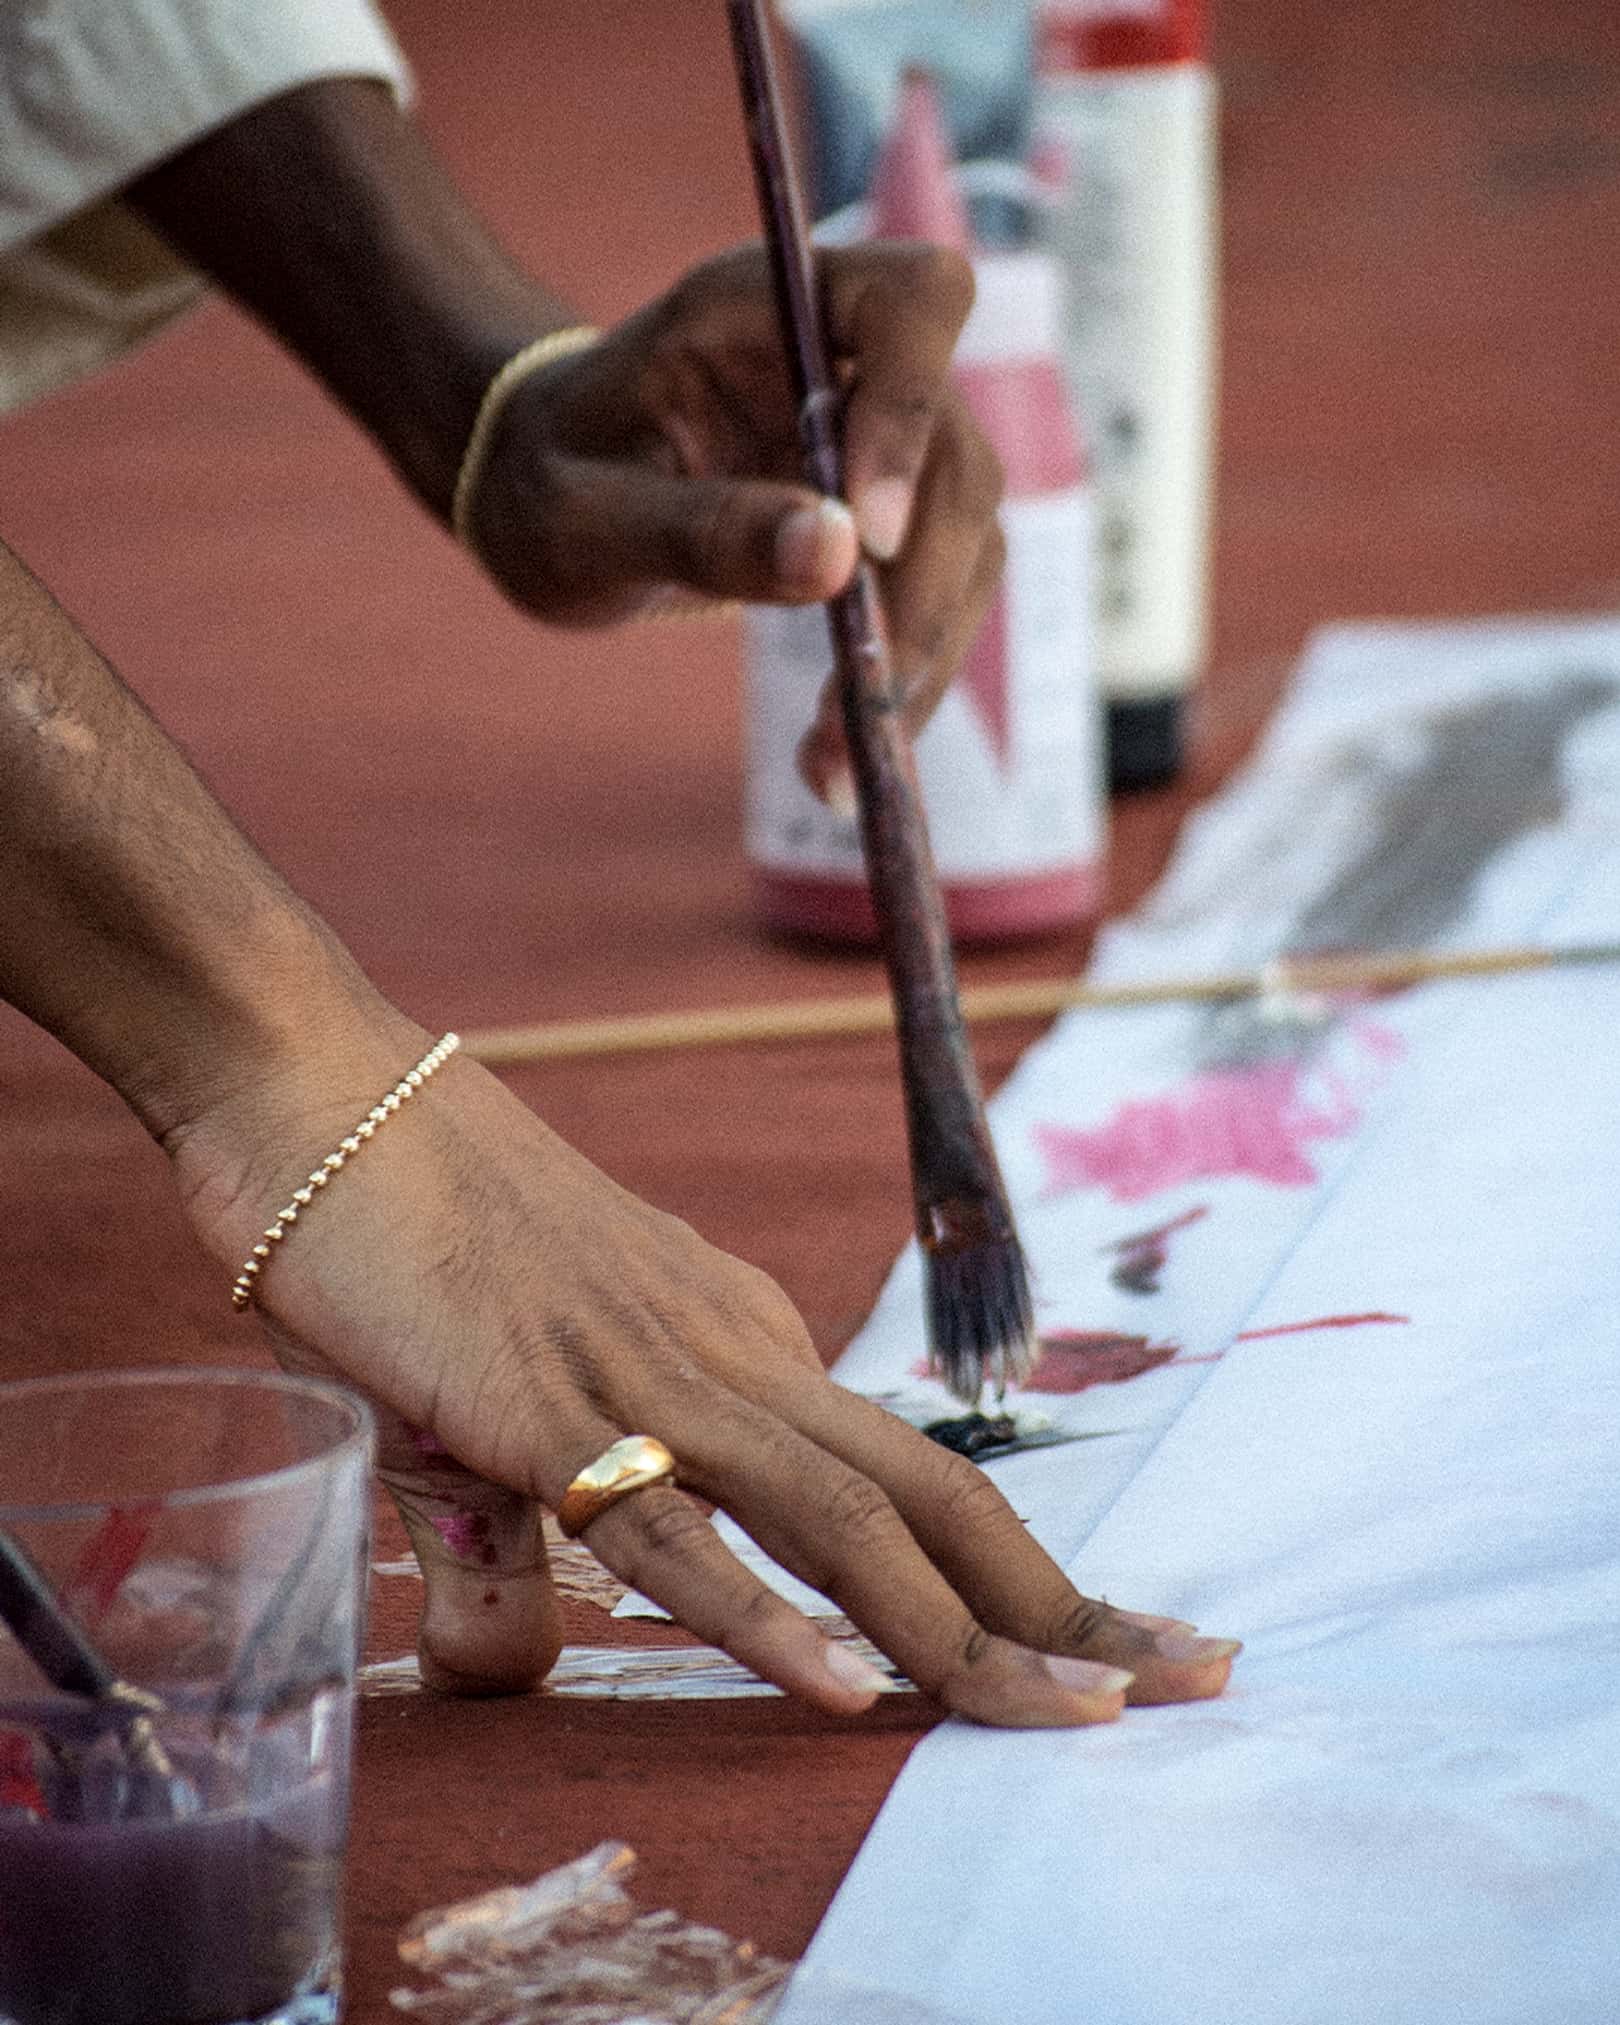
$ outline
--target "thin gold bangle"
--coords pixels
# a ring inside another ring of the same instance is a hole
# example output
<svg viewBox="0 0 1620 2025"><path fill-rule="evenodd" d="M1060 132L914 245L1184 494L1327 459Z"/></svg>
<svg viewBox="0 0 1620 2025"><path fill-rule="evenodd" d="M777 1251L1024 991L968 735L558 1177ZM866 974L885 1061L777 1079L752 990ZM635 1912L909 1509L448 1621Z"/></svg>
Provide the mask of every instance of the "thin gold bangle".
<svg viewBox="0 0 1620 2025"><path fill-rule="evenodd" d="M600 334L596 328L582 325L554 331L523 347L496 372L485 390L463 452L453 492L450 517L452 531L464 545L477 553L470 527L471 511L493 432L509 398L524 381L553 361L589 347Z"/></svg>
<svg viewBox="0 0 1620 2025"><path fill-rule="evenodd" d="M380 1100L292 1194L291 1202L279 1211L243 1265L232 1287L231 1304L239 1313L252 1305L263 1268L274 1247L280 1244L301 1213L381 1125L409 1099L461 1045L458 1034L448 1031Z"/></svg>

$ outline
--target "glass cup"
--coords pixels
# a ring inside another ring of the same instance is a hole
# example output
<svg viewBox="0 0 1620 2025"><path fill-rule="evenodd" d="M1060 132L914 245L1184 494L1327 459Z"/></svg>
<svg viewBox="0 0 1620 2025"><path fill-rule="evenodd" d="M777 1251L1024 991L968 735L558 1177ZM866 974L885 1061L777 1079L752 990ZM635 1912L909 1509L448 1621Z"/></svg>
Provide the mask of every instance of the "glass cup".
<svg viewBox="0 0 1620 2025"><path fill-rule="evenodd" d="M367 1408L335 1386L250 1371L178 1370L101 1373L0 1384L0 1553L6 1605L0 1625L0 2025L329 2025L339 2007L339 1886L348 1810L353 1702L365 1590L373 1435Z"/></svg>

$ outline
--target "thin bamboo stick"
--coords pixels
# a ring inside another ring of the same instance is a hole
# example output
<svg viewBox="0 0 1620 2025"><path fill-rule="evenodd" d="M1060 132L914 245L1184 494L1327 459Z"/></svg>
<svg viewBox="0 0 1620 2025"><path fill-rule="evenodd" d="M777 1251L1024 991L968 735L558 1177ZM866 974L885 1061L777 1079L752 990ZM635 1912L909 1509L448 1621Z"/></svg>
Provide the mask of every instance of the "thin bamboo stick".
<svg viewBox="0 0 1620 2025"><path fill-rule="evenodd" d="M972 1024L1049 1018L1075 1008L1101 1009L1257 997L1271 992L1313 994L1397 988L1442 979L1479 978L1552 967L1620 962L1620 943L1601 943L1553 949L1526 947L1456 952L1409 950L1283 959L1261 968L1109 985L1040 978L967 989L961 993L962 1014ZM893 1030L893 1008L886 994L867 995L710 1008L692 1011L552 1022L463 1033L463 1048L491 1067L584 1057L848 1036Z"/></svg>

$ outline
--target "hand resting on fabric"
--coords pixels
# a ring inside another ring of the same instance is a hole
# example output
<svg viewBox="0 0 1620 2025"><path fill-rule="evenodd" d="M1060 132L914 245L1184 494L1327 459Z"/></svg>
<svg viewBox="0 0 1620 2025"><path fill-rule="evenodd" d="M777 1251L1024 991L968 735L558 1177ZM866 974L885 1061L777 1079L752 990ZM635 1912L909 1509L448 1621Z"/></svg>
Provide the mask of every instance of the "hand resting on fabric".
<svg viewBox="0 0 1620 2025"><path fill-rule="evenodd" d="M529 1686L557 1655L558 1617L539 1539L538 1506L555 1509L572 1476L628 1431L656 1435L678 1458L680 1489L654 1485L621 1500L587 1527L584 1540L608 1567L765 1677L830 1710L857 1710L873 1687L845 1674L846 1656L730 1555L688 1492L725 1508L784 1566L823 1591L945 1707L987 1722L1038 1725L1107 1719L1128 1699L1156 1701L1218 1692L1233 1647L1082 1600L1032 1541L986 1474L826 1378L802 1323L779 1286L608 1180L468 1058L455 1057L309 1209L268 1263L258 1295L286 1364L356 1382L383 1406L383 1474L401 1505L428 1582L421 1646L426 1679L473 1692ZM164 1135L194 1222L222 1263L238 1261L313 1156L350 1129L355 1112L431 1039L378 1003L318 1065L296 1060Z"/></svg>
<svg viewBox="0 0 1620 2025"><path fill-rule="evenodd" d="M1150 1701L1218 1693L1234 1647L1082 1600L1040 1551L981 1471L826 1380L791 1304L769 1280L612 1184L472 1062L457 1056L377 1135L270 1260L258 1297L288 1362L340 1376L367 1392L383 1411L386 1467L421 1552L428 1585L422 1644L430 1679L467 1690L521 1688L541 1676L557 1653L558 1617L537 1543L534 1499L554 1506L575 1474L623 1433L653 1434L675 1453L685 1488L649 1487L603 1511L584 1536L605 1564L770 1679L831 1711L858 1711L875 1689L841 1668L825 1638L724 1551L689 1492L723 1505L786 1565L824 1591L942 1705L987 1722L1058 1725L1111 1718L1129 1694ZM169 1154L193 1224L220 1264L223 1303L236 1267L306 1173L426 1049L431 1037L380 999L325 927L243 839L177 750L36 583L0 549L0 992L114 1085Z"/></svg>

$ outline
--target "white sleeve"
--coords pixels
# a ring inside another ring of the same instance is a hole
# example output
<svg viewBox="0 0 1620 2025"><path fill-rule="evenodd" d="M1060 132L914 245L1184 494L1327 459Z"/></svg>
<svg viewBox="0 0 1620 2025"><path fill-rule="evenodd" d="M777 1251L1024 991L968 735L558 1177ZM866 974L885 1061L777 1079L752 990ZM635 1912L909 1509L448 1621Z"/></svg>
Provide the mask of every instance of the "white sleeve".
<svg viewBox="0 0 1620 2025"><path fill-rule="evenodd" d="M118 201L117 193L159 161L271 97L321 77L364 75L385 80L403 101L410 96L410 75L397 45L369 0L35 0L32 5L0 5L0 412L15 407L140 340L196 297L202 283Z"/></svg>

